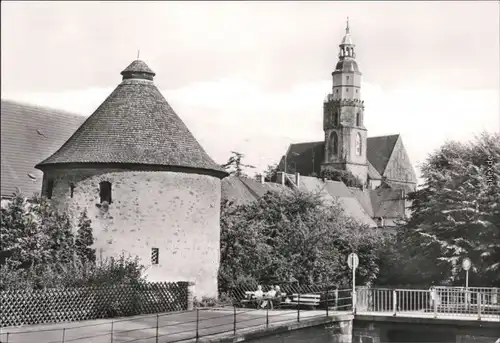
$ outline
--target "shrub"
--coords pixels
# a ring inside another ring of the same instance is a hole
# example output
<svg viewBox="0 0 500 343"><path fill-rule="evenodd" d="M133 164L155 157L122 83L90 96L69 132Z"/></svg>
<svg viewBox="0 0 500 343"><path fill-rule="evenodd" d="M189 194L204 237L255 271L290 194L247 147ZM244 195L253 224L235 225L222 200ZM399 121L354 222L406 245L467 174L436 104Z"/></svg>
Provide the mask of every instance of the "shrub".
<svg viewBox="0 0 500 343"><path fill-rule="evenodd" d="M363 182L353 175L350 171L333 169L329 168L331 169L326 169L321 172L321 177L325 179L335 181L339 181L343 182L346 186L351 187L356 187L360 188L363 186Z"/></svg>

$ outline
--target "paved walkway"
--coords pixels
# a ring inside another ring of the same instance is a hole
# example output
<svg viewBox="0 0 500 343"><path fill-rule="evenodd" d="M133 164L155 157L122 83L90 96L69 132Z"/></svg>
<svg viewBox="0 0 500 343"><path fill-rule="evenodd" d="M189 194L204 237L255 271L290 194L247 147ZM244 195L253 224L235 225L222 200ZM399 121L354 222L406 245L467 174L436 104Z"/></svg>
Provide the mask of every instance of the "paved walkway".
<svg viewBox="0 0 500 343"><path fill-rule="evenodd" d="M137 342L152 343L156 342L156 315L112 320L103 320L30 326L2 329L0 336L0 343L48 343L65 342L88 343L116 343ZM178 342L187 341L196 337L196 310L191 312L171 313L159 314L158 319L158 342ZM234 314L232 309L222 309L220 310L199 310L198 332L200 337L234 331ZM241 310L236 311L236 329L240 330L255 327L261 327L266 325L266 310ZM297 322L297 310L269 310L269 325ZM300 318L305 320L317 317L326 317L325 311L300 311ZM330 310L330 315L339 314L346 314L343 312L334 313Z"/></svg>

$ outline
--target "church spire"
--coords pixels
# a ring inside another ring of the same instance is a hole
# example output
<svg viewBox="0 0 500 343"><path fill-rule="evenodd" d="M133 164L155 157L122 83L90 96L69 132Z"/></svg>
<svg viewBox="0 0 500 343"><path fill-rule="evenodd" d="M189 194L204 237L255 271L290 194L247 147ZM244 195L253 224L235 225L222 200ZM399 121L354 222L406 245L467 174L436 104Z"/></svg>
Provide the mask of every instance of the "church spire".
<svg viewBox="0 0 500 343"><path fill-rule="evenodd" d="M345 32L345 34L342 40L340 46L339 57L341 60L345 58L355 58L354 48L355 46L352 41L352 39L350 33L349 21L349 17L347 17Z"/></svg>

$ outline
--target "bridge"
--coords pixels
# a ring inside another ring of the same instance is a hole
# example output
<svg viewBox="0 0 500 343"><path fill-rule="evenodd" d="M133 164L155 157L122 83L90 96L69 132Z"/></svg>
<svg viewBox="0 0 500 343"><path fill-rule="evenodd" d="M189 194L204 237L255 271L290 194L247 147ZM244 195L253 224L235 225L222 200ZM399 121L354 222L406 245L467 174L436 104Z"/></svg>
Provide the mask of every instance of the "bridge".
<svg viewBox="0 0 500 343"><path fill-rule="evenodd" d="M2 328L0 339L2 343L38 342L42 343L63 342L121 343L132 342L225 342L258 340L266 343L266 337L286 337L286 341L297 342L320 336L319 332L336 337L337 342L403 342L408 333L435 332L438 341L460 343L476 342L493 343L500 337L500 288L486 288L437 287L426 290L371 288L358 287L354 299L351 290L330 290L320 294L320 300L312 310L306 301L300 302L300 298L307 299L307 294L298 294L298 303L278 309L240 308L236 306L207 309L196 309L189 311L83 322L53 324L16 328ZM448 336L439 336L441 332L448 332Z"/></svg>

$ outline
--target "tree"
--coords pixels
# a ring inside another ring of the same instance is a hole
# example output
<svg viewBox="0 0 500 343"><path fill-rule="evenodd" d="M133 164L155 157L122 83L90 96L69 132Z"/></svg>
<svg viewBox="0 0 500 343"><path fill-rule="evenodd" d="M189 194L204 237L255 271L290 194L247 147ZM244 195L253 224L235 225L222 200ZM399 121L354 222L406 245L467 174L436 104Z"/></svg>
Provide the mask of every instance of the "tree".
<svg viewBox="0 0 500 343"><path fill-rule="evenodd" d="M483 133L473 141L468 143L448 142L428 157L422 168L422 175L425 180L423 188L410 195L412 216L405 226L407 240L423 254L437 264L438 274L443 277L442 281L462 283L464 274L461 269L462 258L469 257L472 261L471 281L477 285L500 286L500 135ZM443 273L444 267L448 271Z"/></svg>
<svg viewBox="0 0 500 343"><path fill-rule="evenodd" d="M266 169L263 174L266 182L273 182L276 180L277 176L278 168L278 164L274 164L272 165L268 165Z"/></svg>
<svg viewBox="0 0 500 343"><path fill-rule="evenodd" d="M93 230L91 226L91 221L88 217L86 209L81 214L79 220L77 233L75 241L75 248L76 252L81 258L93 263L96 261L96 253L92 246L94 243Z"/></svg>
<svg viewBox="0 0 500 343"><path fill-rule="evenodd" d="M329 168L321 171L321 178L334 181L339 181L343 182L346 186L351 187L356 187L360 188L363 184L363 182L353 175L350 171L346 170L341 170Z"/></svg>
<svg viewBox="0 0 500 343"><path fill-rule="evenodd" d="M376 252L374 248L378 243L379 237L376 231L360 224L348 217L337 203L325 203L317 193L309 193L301 191L269 192L255 202L237 207L224 201L221 224L221 250L220 285L235 285L241 280L254 280L264 283L279 283L294 279L305 285L316 285L337 284L347 288L351 277L346 262L347 255L356 250L360 257L359 277L361 282L368 283L375 279L378 271Z"/></svg>
<svg viewBox="0 0 500 343"><path fill-rule="evenodd" d="M255 168L255 166L251 165L243 164L242 159L243 159L245 155L241 153L233 151L231 151L232 155L225 164L221 165L223 169L230 170L229 173L236 176L241 177L241 176L245 176L247 175L243 172L243 168Z"/></svg>

